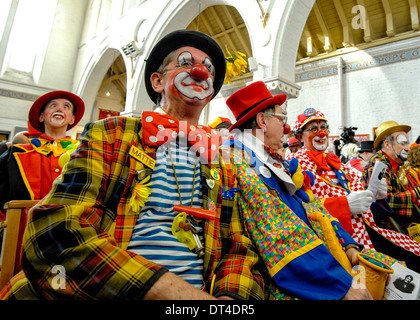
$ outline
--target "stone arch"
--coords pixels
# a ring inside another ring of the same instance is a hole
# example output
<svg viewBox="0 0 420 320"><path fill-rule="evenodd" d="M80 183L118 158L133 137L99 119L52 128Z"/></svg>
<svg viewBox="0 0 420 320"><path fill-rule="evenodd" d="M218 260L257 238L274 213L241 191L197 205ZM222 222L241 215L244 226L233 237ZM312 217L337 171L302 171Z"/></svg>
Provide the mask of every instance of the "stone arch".
<svg viewBox="0 0 420 320"><path fill-rule="evenodd" d="M280 15L277 19L281 22L275 25L277 29L272 31L274 40L273 49L272 72L272 82L268 84L269 88L275 92L288 94L289 97L297 97L301 86L295 85L295 74L296 58L302 33L309 14L316 0L300 0L298 1L287 1Z"/></svg>
<svg viewBox="0 0 420 320"><path fill-rule="evenodd" d="M144 60L148 57L153 45L161 38L173 30L186 28L195 17L210 6L223 5L236 6L225 0L203 0L199 2L195 0L186 0L176 6L176 8L166 7L157 21L154 21L154 24L148 32L145 42ZM134 89L131 103L133 110L126 110L126 115L139 115L142 110L151 110L153 105L147 94L144 83L145 83L144 74L145 63L138 64L138 66L134 76L138 81L134 84Z"/></svg>
<svg viewBox="0 0 420 320"><path fill-rule="evenodd" d="M106 46L99 50L97 55L91 56L88 63L86 64L85 71L82 75L77 89L77 93L84 100L86 107L85 113L83 119L85 123L94 120L95 101L99 89L105 74L112 64L116 55L122 54L119 50Z"/></svg>

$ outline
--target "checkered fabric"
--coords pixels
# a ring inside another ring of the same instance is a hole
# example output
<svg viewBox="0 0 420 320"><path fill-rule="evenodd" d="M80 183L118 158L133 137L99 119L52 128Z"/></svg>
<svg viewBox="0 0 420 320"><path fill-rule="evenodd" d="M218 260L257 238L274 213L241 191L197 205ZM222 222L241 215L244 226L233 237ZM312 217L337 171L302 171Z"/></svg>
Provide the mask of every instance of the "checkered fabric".
<svg viewBox="0 0 420 320"><path fill-rule="evenodd" d="M373 245L368 235L366 228L365 223L377 232L395 244L420 256L420 244L409 237L392 230L384 229L378 227L375 222L371 210L363 213L363 218L359 216L355 218L352 217L352 225L354 232L352 236L354 240L363 245L365 249L374 249ZM315 177L315 181L312 190L316 199L321 199L343 196L347 196L347 193L344 188L334 185L323 179L316 173L316 169L314 163L306 154L307 148L303 146L300 150L287 158L288 161L293 157L297 158L303 170L311 171ZM350 183L350 189L353 191L364 190L362 183L359 177L350 172L352 179ZM347 170L343 163L340 169L346 172Z"/></svg>
<svg viewBox="0 0 420 320"><path fill-rule="evenodd" d="M327 121L325 118L324 114L320 111L318 111L313 108L307 108L303 113L298 116L292 129L292 130L296 132L299 128L301 128L309 122L313 120L314 120L318 119Z"/></svg>

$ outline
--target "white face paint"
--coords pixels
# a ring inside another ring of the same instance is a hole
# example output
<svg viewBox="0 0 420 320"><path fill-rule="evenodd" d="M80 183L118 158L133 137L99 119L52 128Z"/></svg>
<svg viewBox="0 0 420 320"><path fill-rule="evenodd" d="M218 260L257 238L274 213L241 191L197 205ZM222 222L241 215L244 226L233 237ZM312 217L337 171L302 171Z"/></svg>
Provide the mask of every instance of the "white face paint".
<svg viewBox="0 0 420 320"><path fill-rule="evenodd" d="M309 150L323 152L327 149L328 145L328 139L329 133L328 126L325 121L315 120L308 125L304 130L303 135L302 135L305 147Z"/></svg>
<svg viewBox="0 0 420 320"><path fill-rule="evenodd" d="M402 134L401 134L396 137L396 142L403 147L408 144L408 140L406 136ZM401 160L406 161L408 157L408 154L407 150L403 149L402 149L399 156Z"/></svg>
<svg viewBox="0 0 420 320"><path fill-rule="evenodd" d="M312 144L315 149L319 151L323 151L327 149L328 145L328 136L324 137L315 136L312 140Z"/></svg>
<svg viewBox="0 0 420 320"><path fill-rule="evenodd" d="M191 99L198 98L196 99L203 100L209 98L213 93L213 81L210 76L205 80L202 81L192 78L190 73L191 69L187 71L182 71L177 74L173 82L176 89L183 95ZM181 53L178 57L178 66L187 68L191 68L194 64L194 57L190 52L186 51ZM214 67L208 58L206 58L200 63L208 69L209 74L214 75Z"/></svg>
<svg viewBox="0 0 420 320"><path fill-rule="evenodd" d="M73 108L74 108L72 104L69 100L61 98L57 98L48 102L44 110L41 114L39 118L39 122L45 122L45 125L55 127L60 127L69 125L74 122Z"/></svg>
<svg viewBox="0 0 420 320"><path fill-rule="evenodd" d="M408 140L406 136L402 134L401 134L396 137L396 141L398 144L403 145L408 144Z"/></svg>
<svg viewBox="0 0 420 320"><path fill-rule="evenodd" d="M203 100L209 97L213 94L213 81L209 78L204 81L199 81L195 80L191 77L189 72L185 71L177 74L177 75L174 79L174 85L177 90L183 95L191 99L196 98L200 100Z"/></svg>
<svg viewBox="0 0 420 320"><path fill-rule="evenodd" d="M57 125L61 125L65 122L64 113L60 112L55 112L50 119L51 121L51 123L53 123Z"/></svg>

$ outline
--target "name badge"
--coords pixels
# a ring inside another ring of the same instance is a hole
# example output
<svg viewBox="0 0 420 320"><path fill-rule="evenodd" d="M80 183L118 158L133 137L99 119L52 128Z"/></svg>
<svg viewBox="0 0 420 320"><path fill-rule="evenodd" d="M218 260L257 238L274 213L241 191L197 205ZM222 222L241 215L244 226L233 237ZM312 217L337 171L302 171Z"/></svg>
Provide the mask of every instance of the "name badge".
<svg viewBox="0 0 420 320"><path fill-rule="evenodd" d="M138 148L134 146L131 146L129 153L129 155L136 159L138 161L142 163L148 167L152 169L154 169L154 168L156 161L144 152Z"/></svg>

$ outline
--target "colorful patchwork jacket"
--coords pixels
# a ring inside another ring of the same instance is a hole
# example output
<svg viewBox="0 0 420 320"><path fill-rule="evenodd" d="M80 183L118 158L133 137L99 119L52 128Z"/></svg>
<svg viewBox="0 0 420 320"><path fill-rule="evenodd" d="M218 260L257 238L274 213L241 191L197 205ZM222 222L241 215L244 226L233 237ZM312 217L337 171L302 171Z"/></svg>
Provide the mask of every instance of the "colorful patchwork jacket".
<svg viewBox="0 0 420 320"><path fill-rule="evenodd" d="M3 290L2 299L142 299L150 287L165 273L167 269L126 250L138 217L129 207L129 201L135 182L136 172L144 169L151 175L151 171L128 153L132 145L152 156L155 150L141 147L141 120L127 117L116 117L88 124L80 139L81 144L63 169L62 176L54 182L53 189L40 205L31 210L28 226L24 236L24 247L22 261L22 272L17 274ZM217 205L216 220L206 222L204 227L205 245L204 270L205 290L216 296L227 295L237 299L262 299L264 290L262 277L255 267L260 261L257 251L243 229L237 208L236 198L229 194L228 184L234 187L235 170L220 157L219 163L201 166L203 201L204 209L211 198ZM58 266L65 271L65 286L57 288L54 284ZM210 168L218 170L222 178L211 188L204 181L211 179Z"/></svg>
<svg viewBox="0 0 420 320"><path fill-rule="evenodd" d="M321 207L303 207L311 204L305 204L295 195L291 196L281 188L268 167L264 165L252 151L237 140L231 141L229 145L222 145L223 156L229 158L236 165L238 172L238 199L240 212L251 238L255 243L266 265L265 276L268 290L270 294L269 299L305 299L316 300L341 299L350 288L353 278L336 260L318 236L307 217L308 210L317 210ZM337 224L342 236L342 246L356 242Z"/></svg>

